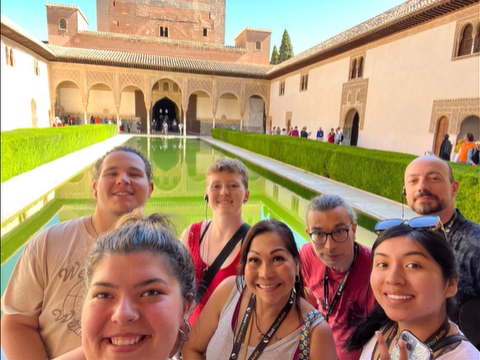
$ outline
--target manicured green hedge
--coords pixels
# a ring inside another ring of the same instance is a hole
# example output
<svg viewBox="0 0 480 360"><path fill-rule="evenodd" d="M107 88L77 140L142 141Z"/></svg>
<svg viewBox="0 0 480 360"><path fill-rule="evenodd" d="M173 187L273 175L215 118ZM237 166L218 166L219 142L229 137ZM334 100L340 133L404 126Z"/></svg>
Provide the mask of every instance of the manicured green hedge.
<svg viewBox="0 0 480 360"><path fill-rule="evenodd" d="M18 129L1 133L1 183L15 176L33 169L41 165L114 136L118 133L118 129L116 125L81 125L56 128L44 128Z"/></svg>
<svg viewBox="0 0 480 360"><path fill-rule="evenodd" d="M280 136L273 136L222 129L213 129L212 136L216 139L229 143L294 166L323 176L328 173L329 178L368 192L396 201L401 201L404 173L406 167L416 156L407 154L337 145L299 138ZM455 179L461 184L456 199L456 205L466 217L478 223L480 222L480 178L478 168L461 164L451 163Z"/></svg>

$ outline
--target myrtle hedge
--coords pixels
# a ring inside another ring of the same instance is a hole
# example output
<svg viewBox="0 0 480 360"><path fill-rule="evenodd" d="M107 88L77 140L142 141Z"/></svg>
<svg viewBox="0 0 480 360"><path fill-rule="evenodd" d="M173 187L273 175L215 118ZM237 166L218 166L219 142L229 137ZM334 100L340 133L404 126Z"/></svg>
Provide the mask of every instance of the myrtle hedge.
<svg viewBox="0 0 480 360"><path fill-rule="evenodd" d="M1 132L1 183L15 176L33 169L41 165L66 155L107 139L114 136L118 133L118 129L116 125L100 125L91 125L71 126L55 128L41 128L19 129L9 131Z"/></svg>
<svg viewBox="0 0 480 360"><path fill-rule="evenodd" d="M264 135L224 129L213 129L212 134L213 138L226 142L322 176L327 176L331 179L395 201L401 201L405 167L416 157L414 155L346 146L340 146L328 143L293 137ZM463 164L451 163L455 179L461 184L456 199L456 205L462 212L464 216L480 224L480 182L479 169L474 167Z"/></svg>

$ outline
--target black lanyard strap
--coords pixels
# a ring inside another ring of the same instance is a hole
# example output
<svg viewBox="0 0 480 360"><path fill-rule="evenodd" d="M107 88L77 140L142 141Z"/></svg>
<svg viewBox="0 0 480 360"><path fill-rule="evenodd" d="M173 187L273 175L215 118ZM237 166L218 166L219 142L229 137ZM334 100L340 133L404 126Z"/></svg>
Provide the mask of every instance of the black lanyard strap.
<svg viewBox="0 0 480 360"><path fill-rule="evenodd" d="M328 267L325 268L324 281L324 294L325 310L328 312L325 316L327 323L339 300L344 289L349 275L356 261L358 253L358 245L355 241L354 246L354 256L352 264L347 272L344 276L336 292L332 301L331 305L329 305L328 294Z"/></svg>
<svg viewBox="0 0 480 360"><path fill-rule="evenodd" d="M249 358L249 360L253 360L258 359L260 355L268 344L273 336L280 326L283 321L286 317L291 309L294 301L294 294L292 290L289 299L284 307L272 324L267 332L263 336L256 348ZM246 308L244 316L235 339L233 348L229 359L234 360L238 359L239 351L242 344L245 340L245 336L248 325L251 320L251 317L255 303L256 297L252 294ZM246 339L247 343L244 346L248 346L248 339Z"/></svg>

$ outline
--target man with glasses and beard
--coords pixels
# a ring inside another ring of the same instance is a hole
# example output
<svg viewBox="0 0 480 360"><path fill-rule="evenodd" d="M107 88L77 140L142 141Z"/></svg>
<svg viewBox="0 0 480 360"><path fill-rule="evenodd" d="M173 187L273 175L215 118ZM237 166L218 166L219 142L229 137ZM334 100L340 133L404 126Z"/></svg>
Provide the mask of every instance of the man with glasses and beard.
<svg viewBox="0 0 480 360"><path fill-rule="evenodd" d="M302 247L300 253L303 265L302 274L304 279L309 301L321 311L331 327L336 345L338 360L358 360L362 349L350 352L343 348L343 344L349 335L370 311L376 302L369 284L371 268L371 252L370 248L357 243L355 237L357 226L355 213L347 203L338 195L324 194L313 199L307 207L306 216L306 231L311 241Z"/></svg>
<svg viewBox="0 0 480 360"><path fill-rule="evenodd" d="M450 319L459 325L466 336L478 349L480 345L480 225L464 218L460 211L455 206L455 196L458 192L459 184L454 180L452 169L448 163L436 157L426 156L414 159L406 168L404 179L404 195L410 208L420 215L438 215L444 226L447 238L454 251L458 263L460 276L457 293L454 298L454 305L449 312Z"/></svg>

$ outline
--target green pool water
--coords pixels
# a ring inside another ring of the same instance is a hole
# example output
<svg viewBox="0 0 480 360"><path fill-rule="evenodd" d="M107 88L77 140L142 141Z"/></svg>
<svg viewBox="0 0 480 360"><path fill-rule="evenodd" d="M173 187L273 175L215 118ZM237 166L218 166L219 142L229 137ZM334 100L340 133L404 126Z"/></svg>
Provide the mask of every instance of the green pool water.
<svg viewBox="0 0 480 360"><path fill-rule="evenodd" d="M172 214L179 234L190 224L211 217L211 212L203 200L205 188L205 170L216 159L234 155L225 153L200 140L179 138L165 138L134 137L125 144L136 146L143 151L151 161L154 176L153 180L155 188L146 206L146 213L158 212ZM90 166L81 171L66 183L55 189L53 198L45 203L43 207L32 215L19 216L18 224L2 236L2 248L1 289L2 295L12 270L25 243L37 232L47 226L77 217L93 214L95 206L92 195L93 173ZM293 231L299 247L308 240L303 220L306 207L310 198L317 194L267 172L257 166L244 161L249 171L249 182L250 198L243 208L243 218L251 225L266 217L284 221ZM370 246L375 238L374 233L359 227L357 231L357 241ZM25 208L25 214L30 212Z"/></svg>

